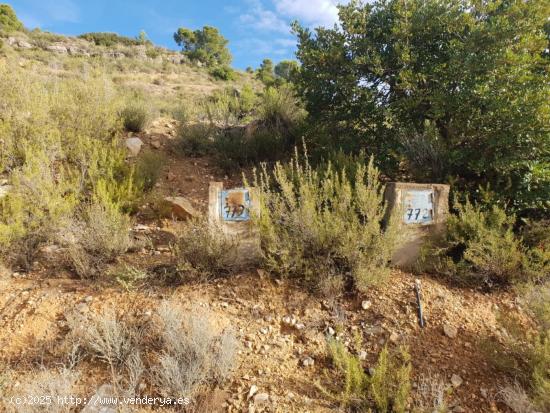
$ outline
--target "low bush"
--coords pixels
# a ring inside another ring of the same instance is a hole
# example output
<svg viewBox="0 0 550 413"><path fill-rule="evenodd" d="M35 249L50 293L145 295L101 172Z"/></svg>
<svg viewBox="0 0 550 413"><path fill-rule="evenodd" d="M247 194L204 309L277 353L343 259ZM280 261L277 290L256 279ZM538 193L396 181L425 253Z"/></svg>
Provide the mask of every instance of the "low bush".
<svg viewBox="0 0 550 413"><path fill-rule="evenodd" d="M21 267L26 270L30 269L40 246L55 239L59 231L70 217L76 203L76 198L71 192L76 183L60 171L56 174L54 166L44 153L37 153L27 157L26 163L11 174L13 186L8 196L0 201L0 244L6 256L11 258Z"/></svg>
<svg viewBox="0 0 550 413"><path fill-rule="evenodd" d="M549 258L543 247L530 248L514 233L515 215L508 216L505 210L495 205L488 208L468 202L455 204L457 214L449 216L443 236L435 239L425 246L419 264L421 269L434 273L443 274L453 278L456 282L483 285L489 287L496 285L508 285L539 277L548 269Z"/></svg>
<svg viewBox="0 0 550 413"><path fill-rule="evenodd" d="M145 281L149 276L148 272L133 266L125 264L121 264L112 270L111 274L115 279L122 287L128 291L133 289Z"/></svg>
<svg viewBox="0 0 550 413"><path fill-rule="evenodd" d="M121 254L126 252L132 245L132 240L130 236L130 218L121 212L117 205L97 202L86 207L71 223L67 231L70 239L68 248L70 261L75 272L82 278L89 278L97 276L105 269L105 265Z"/></svg>
<svg viewBox="0 0 550 413"><path fill-rule="evenodd" d="M236 77L234 70L231 67L227 66L217 66L211 69L210 69L209 73L216 79L225 81L234 80Z"/></svg>
<svg viewBox="0 0 550 413"><path fill-rule="evenodd" d="M521 296L526 308L533 318L535 328L527 328L511 314L500 314L498 319L502 330L506 332L503 342L488 342L486 351L489 359L496 368L509 377L509 381L515 381L514 386L507 386L501 393L501 397L506 404L516 412L516 407L531 406L535 409L527 411L547 411L550 407L550 280L542 284L530 284L521 288Z"/></svg>
<svg viewBox="0 0 550 413"><path fill-rule="evenodd" d="M151 45L153 44L148 40L136 39L124 36L121 36L115 33L107 32L91 32L79 35L78 37L93 43L99 46L111 47L119 44L127 46L136 46L144 44Z"/></svg>
<svg viewBox="0 0 550 413"><path fill-rule="evenodd" d="M122 208L128 206L137 196L132 169L125 163L125 151L120 147L117 135L122 125L119 116L120 101L114 92L111 83L101 76L91 75L84 79L47 80L31 73L22 71L19 66L0 65L0 77L6 81L0 82L0 95L4 98L0 110L0 142L0 174L7 177L12 189L9 195L0 201L0 247L5 257L14 256L21 266L28 269L38 248L44 243L54 241L79 209L79 205L86 205L99 196L107 202L117 203Z"/></svg>
<svg viewBox="0 0 550 413"><path fill-rule="evenodd" d="M214 130L208 125L200 123L195 124L183 125L179 127L180 147L185 155L194 157L203 156L210 153L212 151Z"/></svg>
<svg viewBox="0 0 550 413"><path fill-rule="evenodd" d="M402 413L408 410L408 399L411 389L411 375L412 367L410 361L410 356L405 348L400 349L398 354L391 353L386 346L379 355L378 360L374 368L374 372L371 377L366 373L358 356L352 355L342 342L329 338L328 345L328 350L333 366L337 371L342 384L337 387L339 391L334 393L321 387L325 393L343 405L364 411L374 407L377 412L384 413L389 412Z"/></svg>
<svg viewBox="0 0 550 413"><path fill-rule="evenodd" d="M260 103L258 109L258 119L272 129L281 132L290 130L297 123L305 117L305 112L299 100L296 96L295 92L290 85L284 85L277 88L273 87L268 87L260 97Z"/></svg>
<svg viewBox="0 0 550 413"><path fill-rule="evenodd" d="M133 324L117 315L111 307L99 313L92 313L89 319L78 313L65 315L71 332L71 338L90 354L98 357L105 362L110 368L113 384L118 384L120 374L131 360L132 355L139 349L148 327L146 323Z"/></svg>
<svg viewBox="0 0 550 413"><path fill-rule="evenodd" d="M164 156L158 153L150 151L141 153L137 161L135 169L135 182L137 187L146 192L148 192L152 190L160 177L164 166L166 162L166 160Z"/></svg>
<svg viewBox="0 0 550 413"><path fill-rule="evenodd" d="M50 370L42 369L34 372L22 378L18 374L17 381L14 380L18 385L9 390L8 394L4 394L4 407L8 413L39 413L43 412L60 413L68 413L73 411L74 406L70 403L60 403L58 400L75 394L76 385L79 375L75 372L67 368L61 368L57 370ZM26 403L8 403L7 400L12 397L30 400ZM32 400L27 398L35 398L37 402L32 402Z"/></svg>
<svg viewBox="0 0 550 413"><path fill-rule="evenodd" d="M277 162L272 172L268 172L266 167L254 177L254 182L261 190L261 206L260 227L262 247L265 255L265 266L274 273L300 279L317 288L328 279L340 278L347 287L363 291L373 284L383 281L389 273L388 263L397 245L399 221L396 217L397 211L386 219L385 229L382 224L386 213L379 173L372 158L367 165L359 163L354 184L347 178L345 170L335 171L330 166L322 173L311 168L306 153L302 160L297 151L290 163L284 165Z"/></svg>
<svg viewBox="0 0 550 413"><path fill-rule="evenodd" d="M227 377L233 366L237 350L237 340L231 332L227 331L217 334L208 314L197 310L190 312L184 312L179 305L174 302L164 301L159 308L159 314L162 326L162 333L163 351L159 358L159 364L155 370L155 381L162 394L166 397L173 397L177 395L184 395L188 397L195 397L200 387L205 385L222 383Z"/></svg>
<svg viewBox="0 0 550 413"><path fill-rule="evenodd" d="M122 110L121 114L123 121L124 126L127 131L134 132L140 132L144 130L147 126L150 120L150 111L144 102L134 101L127 104L125 108Z"/></svg>
<svg viewBox="0 0 550 413"><path fill-rule="evenodd" d="M225 235L221 229L202 220L194 220L187 223L178 236L177 242L173 246L174 254L176 258L178 269L182 274L201 278L208 278L228 275L233 271L237 256L237 242Z"/></svg>

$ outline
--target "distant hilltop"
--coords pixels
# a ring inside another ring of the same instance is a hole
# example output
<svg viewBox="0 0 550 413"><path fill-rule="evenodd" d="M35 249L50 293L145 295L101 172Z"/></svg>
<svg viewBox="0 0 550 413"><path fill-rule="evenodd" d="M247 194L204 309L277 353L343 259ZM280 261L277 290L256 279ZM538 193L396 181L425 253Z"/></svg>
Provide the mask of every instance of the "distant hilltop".
<svg viewBox="0 0 550 413"><path fill-rule="evenodd" d="M3 44L17 50L29 50L36 49L63 55L90 57L119 58L133 58L143 60L167 61L176 64L190 63L189 58L179 52L156 46L148 41L141 42L138 40L120 36L114 33L90 33L81 35L77 37L66 36L35 30L28 32L13 32L3 39ZM201 62L196 62L197 66L202 66Z"/></svg>

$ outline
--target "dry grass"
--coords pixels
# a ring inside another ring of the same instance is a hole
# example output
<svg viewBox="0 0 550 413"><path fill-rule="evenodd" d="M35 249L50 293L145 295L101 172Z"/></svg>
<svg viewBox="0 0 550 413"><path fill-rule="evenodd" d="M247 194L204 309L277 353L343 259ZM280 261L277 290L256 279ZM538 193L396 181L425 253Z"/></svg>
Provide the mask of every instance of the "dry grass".
<svg viewBox="0 0 550 413"><path fill-rule="evenodd" d="M15 397L35 397L32 403L13 404L5 403L5 408L8 413L40 413L44 412L53 413L68 413L74 410L74 405L67 403L60 403L58 397L62 398L75 395L75 385L79 377L77 373L67 368L62 368L58 370L50 370L42 369L29 374L22 378L18 377L20 385L11 387L7 392L6 398Z"/></svg>
<svg viewBox="0 0 550 413"><path fill-rule="evenodd" d="M500 400L507 406L515 413L535 413L536 410L531 402L529 397L523 388L517 383L505 386L501 389L498 395L500 396Z"/></svg>
<svg viewBox="0 0 550 413"><path fill-rule="evenodd" d="M162 330L163 351L159 358L159 364L155 370L155 380L160 391L165 397L173 397L177 395L185 395L185 397L195 397L200 387L212 383L221 383L226 379L233 365L237 347L237 343L233 334L227 331L217 334L208 313L195 309L190 312L184 312L178 304L168 301L164 301L159 308L159 315L162 325Z"/></svg>

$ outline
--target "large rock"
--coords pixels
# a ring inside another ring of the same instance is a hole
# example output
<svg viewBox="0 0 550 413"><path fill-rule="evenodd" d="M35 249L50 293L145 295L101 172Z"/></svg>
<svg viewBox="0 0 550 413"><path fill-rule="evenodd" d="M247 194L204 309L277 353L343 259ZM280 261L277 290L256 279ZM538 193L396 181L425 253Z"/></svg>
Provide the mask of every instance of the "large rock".
<svg viewBox="0 0 550 413"><path fill-rule="evenodd" d="M66 46L59 44L53 44L46 47L46 50L60 54L67 54L68 51Z"/></svg>
<svg viewBox="0 0 550 413"><path fill-rule="evenodd" d="M178 196L180 197L168 197L164 198L162 205L161 212L163 216L174 219L185 220L199 216L199 212L192 206L191 202L184 197Z"/></svg>
<svg viewBox="0 0 550 413"><path fill-rule="evenodd" d="M135 137L131 137L126 139L125 144L129 151L130 155L131 156L135 157L136 156L140 153L143 142L140 138Z"/></svg>
<svg viewBox="0 0 550 413"><path fill-rule="evenodd" d="M25 40L13 37L8 37L7 42L7 44L13 47L23 49L30 49L34 47L30 44L30 43Z"/></svg>
<svg viewBox="0 0 550 413"><path fill-rule="evenodd" d="M8 195L12 188L12 186L8 185L0 185L0 199Z"/></svg>

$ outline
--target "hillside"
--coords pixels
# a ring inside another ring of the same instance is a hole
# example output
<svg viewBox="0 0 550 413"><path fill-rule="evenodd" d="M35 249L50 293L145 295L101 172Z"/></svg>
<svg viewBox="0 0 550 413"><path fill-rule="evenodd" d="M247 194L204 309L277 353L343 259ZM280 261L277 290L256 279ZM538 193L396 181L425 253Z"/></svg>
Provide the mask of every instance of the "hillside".
<svg viewBox="0 0 550 413"><path fill-rule="evenodd" d="M145 269L155 275L150 281L138 285L128 292L107 277L92 281L74 280L72 274L59 264L61 251L47 247L42 252L30 273L4 271L0 296L2 312L1 358L20 382L38 361L43 366L52 366L67 356L67 318L72 311L85 315L98 314L113 307L122 318L132 317L143 322L154 316L162 300L174 300L188 310L197 311L196 307L207 310L217 325L228 326L235 332L239 345L236 371L232 379L215 392L206 405L195 411L333 412L333 403L316 385L330 386L323 372L329 367L324 344L326 334L336 334L342 342L353 343L358 332L364 338L361 347L368 366L372 366L380 349L386 344L393 346L408 343L414 369L412 406L427 408L440 398L455 412L509 411L498 400L503 378L479 350L490 342L501 342L506 334L496 320L499 310L522 315L514 296L506 293L488 295L477 291L454 288L428 278L423 278L426 326L423 330L418 325L413 287L415 278L411 274L393 271L391 286L373 289L370 293L336 300L317 298L303 291L292 282L271 278L261 269L246 272L227 278L183 283L163 280L158 271L171 263L170 243L180 223L149 218L155 214L146 203L138 214L132 231L135 237L147 236L152 243L139 251L121 256L118 262ZM240 185L239 173L228 179L212 166L213 159L176 157L171 150L171 120L159 118L147 132L139 135L150 149L165 153L167 159L151 199L167 196L186 196L198 210L206 211L209 181L221 180L229 187ZM86 395L109 379L109 372L98 359L79 363L77 385ZM248 396L252 389L269 396L267 402ZM447 325L457 330L456 336L445 335ZM149 145L160 140L160 149ZM147 395L152 389L145 387L142 392ZM363 309L362 302L368 302L368 308Z"/></svg>
<svg viewBox="0 0 550 413"><path fill-rule="evenodd" d="M390 148L386 152L400 161L393 171L362 150L346 154L307 112L296 85L280 76L236 71L234 80L217 80L211 67L178 53L148 44L99 45L85 39L35 31L3 33L0 54L0 412L243 412L486 413L541 413L547 402L550 342L545 334L548 320L548 222L524 220L521 229L499 204L487 209L468 202L454 204L439 232L425 241L419 260L408 270L394 266L391 259L409 233L398 205L390 212L383 188L392 175L413 179L405 169L413 163ZM211 182L223 182L224 188L257 187L260 215L251 214L250 227L260 251L258 258L238 256L243 238L229 236L208 219ZM330 119L343 144L354 129L344 127L355 109L342 99L343 112ZM418 280L423 313L422 327L415 284ZM155 399L136 406L136 397ZM336 96L323 89L323 98ZM371 129L360 138L370 139Z"/></svg>

